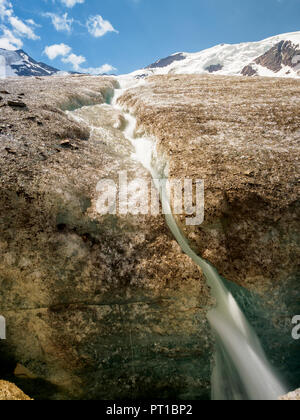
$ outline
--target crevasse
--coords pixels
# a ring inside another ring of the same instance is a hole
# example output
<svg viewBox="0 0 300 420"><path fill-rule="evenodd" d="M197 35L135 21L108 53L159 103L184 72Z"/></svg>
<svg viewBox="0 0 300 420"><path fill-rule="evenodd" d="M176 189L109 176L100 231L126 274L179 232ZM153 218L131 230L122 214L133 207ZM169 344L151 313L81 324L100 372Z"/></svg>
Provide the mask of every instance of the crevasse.
<svg viewBox="0 0 300 420"><path fill-rule="evenodd" d="M189 256L202 270L212 294L216 301L216 305L208 314L208 319L216 339L215 363L212 375L212 400L276 400L287 391L279 379L268 361L258 338L233 296L227 289L220 275L212 265L197 255L191 248L187 240L179 228L172 213L166 189L167 165L157 155L154 142L147 137L135 138L136 120L131 114L124 112L118 104L118 99L126 89L118 89L112 101L112 107L122 111L127 123L124 134L127 139L135 147L135 152L132 157L140 162L150 173L160 192L162 204L167 224L183 252Z"/></svg>
<svg viewBox="0 0 300 420"><path fill-rule="evenodd" d="M184 253L190 257L201 269L211 290L211 294L215 299L216 305L208 314L208 320L215 336L215 361L212 376L212 400L276 400L287 392L268 360L256 334L234 298L227 288L222 278L214 267L195 253L190 246L186 238L179 228L172 213L167 192L168 162L157 154L155 140L145 137L136 137L136 118L119 105L118 98L129 88L134 86L134 82L125 79L121 81L122 87L116 90L106 107L110 106L112 111L117 111L121 112L126 122L124 130L124 135L134 148L134 152L131 157L142 164L150 173L156 186L159 191L162 205L168 227ZM83 117L71 116L81 122ZM139 84L146 82L141 80Z"/></svg>

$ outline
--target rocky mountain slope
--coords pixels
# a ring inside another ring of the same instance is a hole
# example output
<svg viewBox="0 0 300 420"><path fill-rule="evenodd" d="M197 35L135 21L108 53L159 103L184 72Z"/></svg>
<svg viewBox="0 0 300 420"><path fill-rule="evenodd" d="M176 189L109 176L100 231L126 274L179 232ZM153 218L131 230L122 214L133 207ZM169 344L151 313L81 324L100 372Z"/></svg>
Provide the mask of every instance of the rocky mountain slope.
<svg viewBox="0 0 300 420"><path fill-rule="evenodd" d="M195 53L188 53L180 52L160 60L153 64L132 74L137 77L144 77L157 74L205 74L209 73L221 75L235 75L258 76L283 77L300 77L300 32L294 32L275 36L259 42L249 42L233 45L227 44L223 44Z"/></svg>
<svg viewBox="0 0 300 420"><path fill-rule="evenodd" d="M60 71L46 64L41 62L38 62L31 58L27 53L22 50L10 51L4 49L0 49L0 77L23 76L50 76L58 73Z"/></svg>

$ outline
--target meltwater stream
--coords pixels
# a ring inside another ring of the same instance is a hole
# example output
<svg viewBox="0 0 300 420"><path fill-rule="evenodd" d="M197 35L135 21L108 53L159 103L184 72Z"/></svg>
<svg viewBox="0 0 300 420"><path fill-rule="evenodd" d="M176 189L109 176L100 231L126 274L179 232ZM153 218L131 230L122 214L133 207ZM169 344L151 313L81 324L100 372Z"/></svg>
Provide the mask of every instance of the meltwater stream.
<svg viewBox="0 0 300 420"><path fill-rule="evenodd" d="M216 338L215 365L212 377L212 400L276 400L287 392L276 375L266 356L257 336L244 315L233 296L227 289L222 279L215 268L196 254L191 248L187 240L179 228L172 213L167 192L165 170L161 170L161 166L155 152L154 142L147 138L135 138L136 124L136 119L128 113L123 112L127 125L124 133L135 149L133 157L141 163L150 172L155 183L160 192L162 205L167 224L184 253L188 255L203 271L212 295L216 300L216 306L208 314L208 319ZM117 103L117 98L125 91L121 89L115 94L111 105L122 112L121 108Z"/></svg>
<svg viewBox="0 0 300 420"><path fill-rule="evenodd" d="M136 138L136 119L130 114L125 112L118 103L118 99L126 89L117 89L110 105L113 110L120 110L126 121L124 132L124 136L134 147L135 153L131 156L143 165L150 173L157 188L160 192L162 205L167 224L184 253L188 255L202 270L205 276L212 295L216 301L216 306L208 314L208 319L216 339L215 364L212 376L212 400L277 400L279 396L286 394L286 389L280 382L269 363L256 334L252 328L232 295L227 289L222 279L215 268L209 263L198 256L191 248L187 240L177 225L168 200L167 187L167 165L157 157L155 142L145 137Z"/></svg>

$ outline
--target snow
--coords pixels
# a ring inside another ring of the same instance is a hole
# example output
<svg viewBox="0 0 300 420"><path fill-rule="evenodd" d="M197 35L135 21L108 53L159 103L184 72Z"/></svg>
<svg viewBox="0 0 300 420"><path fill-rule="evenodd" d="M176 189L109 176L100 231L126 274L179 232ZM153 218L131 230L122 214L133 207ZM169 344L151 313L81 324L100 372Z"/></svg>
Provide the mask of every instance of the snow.
<svg viewBox="0 0 300 420"><path fill-rule="evenodd" d="M9 51L4 49L0 49L0 56L2 57L1 64L2 69L1 72L1 77L11 77L16 76L16 74L15 70L13 70L11 66L14 65L20 65L22 64L22 60L19 55L19 54L14 51Z"/></svg>
<svg viewBox="0 0 300 420"><path fill-rule="evenodd" d="M300 54L293 56L294 68L284 67L278 72L274 72L260 65L255 64L253 61L264 54L281 41L290 41L300 49L300 32L294 32L274 36L258 42L247 42L239 44L221 44L211 48L195 53L178 52L171 55L170 57L181 55L186 58L179 61L174 61L170 64L164 67L140 69L128 75L119 76L118 79L123 88L128 88L134 86L139 79L142 84L146 77L153 75L174 74L205 74L209 73L208 68L212 66L217 66L221 68L212 74L233 76L234 75L241 75L241 70L250 64L259 76L273 77L300 78ZM53 72L39 63L34 63L30 57L22 51L11 51L0 49L1 64L0 77L6 77L22 75L26 71L33 75L44 74L52 75ZM12 66L20 66L19 69L13 69Z"/></svg>
<svg viewBox="0 0 300 420"><path fill-rule="evenodd" d="M0 74L0 78L7 77L15 77L21 75L26 71L33 75L46 74L50 75L54 73L46 67L38 63L34 62L25 52L17 50L18 51L11 51L0 48L1 65ZM11 66L17 66L20 68L14 68Z"/></svg>
<svg viewBox="0 0 300 420"><path fill-rule="evenodd" d="M298 64L296 63L300 62L300 55L297 55L293 57L292 62L294 64Z"/></svg>
<svg viewBox="0 0 300 420"><path fill-rule="evenodd" d="M261 66L253 65L253 61L268 51L281 41L290 41L300 49L300 31L291 33L283 34L268 38L262 41L237 44L223 44L195 53L182 53L186 58L181 61L176 61L166 67L150 69L141 69L131 74L131 76L138 77L148 76L158 74L197 74L208 73L207 68L213 65L221 65L222 69L214 73L221 75L241 75L242 69L246 66L251 65L258 70L258 74L262 76L295 77L300 77L297 73L298 69L284 68L279 73L275 73Z"/></svg>

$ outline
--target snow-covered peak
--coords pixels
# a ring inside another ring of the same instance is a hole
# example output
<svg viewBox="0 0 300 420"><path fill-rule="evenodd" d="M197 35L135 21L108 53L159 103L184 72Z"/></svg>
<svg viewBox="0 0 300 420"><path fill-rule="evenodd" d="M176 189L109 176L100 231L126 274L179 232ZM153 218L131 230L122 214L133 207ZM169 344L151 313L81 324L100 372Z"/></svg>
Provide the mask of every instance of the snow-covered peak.
<svg viewBox="0 0 300 420"><path fill-rule="evenodd" d="M132 76L138 77L146 77L153 74L193 74L212 73L222 75L234 75L292 77L300 77L300 32L293 32L279 35L257 42L249 42L238 44L221 44L211 48L195 53L187 53L183 52L174 54L166 58L162 59L142 70L132 73Z"/></svg>
<svg viewBox="0 0 300 420"><path fill-rule="evenodd" d="M286 41L290 41L294 43L295 44L300 45L300 31L296 32L294 32L277 35L269 38L264 41L271 41L276 43L282 41L282 40Z"/></svg>
<svg viewBox="0 0 300 420"><path fill-rule="evenodd" d="M0 48L0 77L30 76L49 76L57 73L58 70L43 63L37 62L33 59L25 52L21 50L12 51L3 49Z"/></svg>

